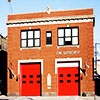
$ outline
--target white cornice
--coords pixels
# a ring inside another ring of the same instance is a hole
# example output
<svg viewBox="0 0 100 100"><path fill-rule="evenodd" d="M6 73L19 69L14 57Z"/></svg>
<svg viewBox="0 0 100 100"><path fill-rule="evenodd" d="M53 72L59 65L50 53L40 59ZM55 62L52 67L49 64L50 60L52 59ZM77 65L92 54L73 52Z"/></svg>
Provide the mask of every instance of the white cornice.
<svg viewBox="0 0 100 100"><path fill-rule="evenodd" d="M96 18L92 15L85 15L83 16L71 16L57 17L44 18L30 19L16 20L8 20L7 23L8 27L12 27L25 26L39 25L52 24L57 24L68 23L72 23L87 22L93 22L93 19Z"/></svg>

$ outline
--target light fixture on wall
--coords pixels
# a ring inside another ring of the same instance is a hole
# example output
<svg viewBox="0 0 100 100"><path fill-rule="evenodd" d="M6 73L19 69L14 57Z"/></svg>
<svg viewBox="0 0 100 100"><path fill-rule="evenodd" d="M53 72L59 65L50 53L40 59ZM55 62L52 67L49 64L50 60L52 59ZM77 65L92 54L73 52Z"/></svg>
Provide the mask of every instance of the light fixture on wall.
<svg viewBox="0 0 100 100"><path fill-rule="evenodd" d="M88 68L89 68L89 66L86 62L86 56L85 59L85 67Z"/></svg>
<svg viewBox="0 0 100 100"><path fill-rule="evenodd" d="M85 67L89 68L89 65L85 63Z"/></svg>
<svg viewBox="0 0 100 100"><path fill-rule="evenodd" d="M86 69L84 69L80 68L80 69L85 76L87 76Z"/></svg>

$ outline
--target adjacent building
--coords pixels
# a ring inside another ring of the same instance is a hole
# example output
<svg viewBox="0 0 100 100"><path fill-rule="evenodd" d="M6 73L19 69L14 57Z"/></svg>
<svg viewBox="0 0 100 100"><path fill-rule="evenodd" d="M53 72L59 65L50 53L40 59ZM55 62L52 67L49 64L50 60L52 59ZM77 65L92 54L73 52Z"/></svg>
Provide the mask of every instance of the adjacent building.
<svg viewBox="0 0 100 100"><path fill-rule="evenodd" d="M8 51L7 50L7 37L5 37L0 34L0 50Z"/></svg>
<svg viewBox="0 0 100 100"><path fill-rule="evenodd" d="M0 95L7 95L7 38L2 36L0 33Z"/></svg>
<svg viewBox="0 0 100 100"><path fill-rule="evenodd" d="M8 71L7 87L8 91L8 95L32 96L54 95L61 96L68 96L81 95L85 93L89 95L94 95L95 88L95 84L93 80L93 59L94 55L93 42L93 30L95 17L94 17L92 8L88 9L80 9L57 11L52 11L48 6L47 11L43 12L28 13L22 14L9 14L8 17L7 25L8 29L8 46L7 44L8 52L8 56L7 58L8 66L13 72L14 76L17 76L10 79L9 77L10 73ZM18 81L15 80L18 79Z"/></svg>

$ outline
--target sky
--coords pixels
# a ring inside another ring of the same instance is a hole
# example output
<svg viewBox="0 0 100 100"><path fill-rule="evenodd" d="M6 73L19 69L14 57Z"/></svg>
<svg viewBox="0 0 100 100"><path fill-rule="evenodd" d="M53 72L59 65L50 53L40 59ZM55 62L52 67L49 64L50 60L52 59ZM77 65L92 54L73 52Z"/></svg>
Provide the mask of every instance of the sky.
<svg viewBox="0 0 100 100"><path fill-rule="evenodd" d="M35 12L39 12L46 11L46 7L49 5L52 9L53 10L65 10L76 9L89 8L93 8L95 17L95 21L94 34L94 43L100 43L100 34L99 30L100 26L99 28L100 24L100 0L11 0L10 6L11 5L10 7L8 1L9 0L0 0L0 34L4 35L2 36L7 36L7 25L6 27L7 15L9 14L24 13ZM12 12L11 10L10 8L12 8Z"/></svg>

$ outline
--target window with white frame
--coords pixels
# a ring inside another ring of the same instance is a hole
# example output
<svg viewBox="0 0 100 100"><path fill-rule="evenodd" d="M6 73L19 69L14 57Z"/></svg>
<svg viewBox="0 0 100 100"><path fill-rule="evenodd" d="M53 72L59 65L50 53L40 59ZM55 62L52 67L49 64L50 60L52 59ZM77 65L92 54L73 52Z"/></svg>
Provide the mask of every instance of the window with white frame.
<svg viewBox="0 0 100 100"><path fill-rule="evenodd" d="M58 46L72 45L79 45L79 28L77 27L71 28L73 27L70 27L66 28L59 28L58 31Z"/></svg>
<svg viewBox="0 0 100 100"><path fill-rule="evenodd" d="M22 30L21 33L21 48L27 48L36 47L40 47L40 30Z"/></svg>

